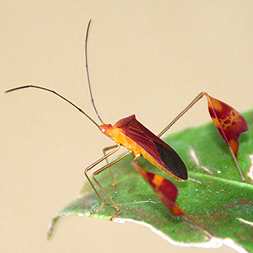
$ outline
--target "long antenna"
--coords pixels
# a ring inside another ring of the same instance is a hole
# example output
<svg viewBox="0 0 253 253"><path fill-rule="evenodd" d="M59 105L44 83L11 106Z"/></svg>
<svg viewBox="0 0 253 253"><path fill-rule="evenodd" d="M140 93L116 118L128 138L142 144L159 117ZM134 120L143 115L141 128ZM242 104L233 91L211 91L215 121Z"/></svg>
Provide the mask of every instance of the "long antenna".
<svg viewBox="0 0 253 253"><path fill-rule="evenodd" d="M70 104L87 117L94 125L100 129L100 127L98 123L85 112L79 107L69 100L57 92L53 90L40 86L34 85L24 85L26 86L21 86L10 89L5 91L5 93L7 93L15 91L22 89L29 88L33 88L40 89L45 91L50 92L54 94Z"/></svg>
<svg viewBox="0 0 253 253"><path fill-rule="evenodd" d="M92 105L95 112L99 120L103 125L104 123L104 122L101 117L96 107L93 96L91 88L90 76L89 75L88 58L88 39L91 22L91 18L88 23L86 31L85 44L85 59L86 65L85 63L87 78L88 84L90 96Z"/></svg>

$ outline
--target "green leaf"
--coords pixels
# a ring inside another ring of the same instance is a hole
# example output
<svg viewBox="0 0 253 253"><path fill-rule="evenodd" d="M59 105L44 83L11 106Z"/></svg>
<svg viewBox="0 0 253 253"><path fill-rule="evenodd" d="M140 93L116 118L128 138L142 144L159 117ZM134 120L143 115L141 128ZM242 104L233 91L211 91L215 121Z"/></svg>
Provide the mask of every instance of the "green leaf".
<svg viewBox="0 0 253 253"><path fill-rule="evenodd" d="M177 203L183 209L185 213L216 238L228 240L249 252L253 252L253 185L240 182L240 177L227 146L219 135L213 124L209 124L185 130L167 137L166 141L178 152L185 162L189 172L190 181L182 182L173 182L177 185L179 192ZM204 232L183 218L172 216L149 186L133 169L129 163L133 157L129 156L111 168L116 180L116 188L112 187L112 178L108 169L97 177L115 203L120 207L121 211L117 221L131 220L148 224L155 230L176 242L189 243L195 243L206 242L210 240ZM85 184L79 197L58 213L52 222L48 234L48 238L52 235L55 225L61 217L70 215L87 216L110 220L114 213L114 209L108 205L101 206L96 196L89 186ZM253 111L243 114L249 124L249 131L242 135L240 139L240 147L238 158L240 164L245 175L252 173L253 167ZM152 167L148 162L142 161L146 169L161 174L157 169Z"/></svg>

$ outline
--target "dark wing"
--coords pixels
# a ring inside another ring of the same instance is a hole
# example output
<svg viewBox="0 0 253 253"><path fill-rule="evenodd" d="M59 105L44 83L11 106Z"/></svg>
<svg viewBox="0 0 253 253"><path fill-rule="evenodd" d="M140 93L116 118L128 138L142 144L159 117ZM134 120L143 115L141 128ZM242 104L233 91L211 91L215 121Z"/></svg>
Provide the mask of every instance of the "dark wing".
<svg viewBox="0 0 253 253"><path fill-rule="evenodd" d="M187 170L185 164L175 150L163 141L144 126L138 121L136 119L134 115L132 115L117 122L114 126L121 128L124 132L124 134L133 140L155 159L156 161L171 173L177 177L181 179L187 179Z"/></svg>

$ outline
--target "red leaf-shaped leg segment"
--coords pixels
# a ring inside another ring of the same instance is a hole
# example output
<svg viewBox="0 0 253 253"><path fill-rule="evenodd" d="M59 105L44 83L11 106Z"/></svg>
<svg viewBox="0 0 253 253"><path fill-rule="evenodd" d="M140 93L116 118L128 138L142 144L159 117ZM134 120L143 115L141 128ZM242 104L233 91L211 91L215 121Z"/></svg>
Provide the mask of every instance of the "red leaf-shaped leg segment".
<svg viewBox="0 0 253 253"><path fill-rule="evenodd" d="M248 130L248 127L246 122L242 115L233 108L227 104L219 100L208 95L207 94L209 112L212 119L219 132L227 144L229 145L235 156L237 156L238 149L239 145L238 139L241 133L242 133Z"/></svg>
<svg viewBox="0 0 253 253"><path fill-rule="evenodd" d="M173 215L177 216L181 216L184 214L180 207L176 204L176 201L178 193L177 187L171 182L163 177L154 173L145 171L139 164L136 160L133 160L133 165L135 169L145 180L152 188L156 193L165 206L170 210Z"/></svg>

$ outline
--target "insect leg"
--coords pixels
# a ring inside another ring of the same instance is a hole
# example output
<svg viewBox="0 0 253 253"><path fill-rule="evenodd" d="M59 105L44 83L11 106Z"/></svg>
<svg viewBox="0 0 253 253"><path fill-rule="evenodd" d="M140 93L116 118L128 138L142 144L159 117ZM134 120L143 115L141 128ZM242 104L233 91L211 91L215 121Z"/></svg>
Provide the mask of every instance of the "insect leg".
<svg viewBox="0 0 253 253"><path fill-rule="evenodd" d="M185 108L185 109L180 112L164 129L158 134L158 137L160 137L170 129L172 125L174 125L188 110L199 101L202 97L206 95L206 93L204 92L200 92Z"/></svg>
<svg viewBox="0 0 253 253"><path fill-rule="evenodd" d="M120 146L117 144L103 148L102 153L103 151L104 157L107 153L107 152ZM111 169L109 166L109 170L112 178L112 185L114 188L116 184L114 174L113 174ZM106 163L109 164L109 161L107 157L106 159Z"/></svg>
<svg viewBox="0 0 253 253"><path fill-rule="evenodd" d="M88 171L89 171L97 165L112 155L116 152L117 152L119 148L117 148L106 155L102 157L96 161L92 164L87 167L84 171L84 174L94 191L100 200L103 202L103 198L101 196L92 182L88 175Z"/></svg>
<svg viewBox="0 0 253 253"><path fill-rule="evenodd" d="M229 145L229 149L235 164L237 168L242 181L245 182L246 180L246 179L242 171L242 169L237 159L237 158L234 153L230 146Z"/></svg>
<svg viewBox="0 0 253 253"><path fill-rule="evenodd" d="M184 114L204 96L206 96L208 101L208 107L209 113L211 117L216 128L220 133L225 142L227 143L236 167L243 182L246 180L237 158L237 152L239 144L237 143L239 138L240 134L248 130L247 124L244 118L234 109L230 106L221 101L218 100L210 96L205 92L201 92L184 108L157 136L160 137L169 130L171 126L175 124ZM224 123L227 119L228 123L224 127ZM234 126L230 128L226 126Z"/></svg>
<svg viewBox="0 0 253 253"><path fill-rule="evenodd" d="M132 164L135 169L153 189L160 199L162 203L166 206L175 217L180 217L191 226L198 230L202 233L204 233L207 238L211 240L212 236L211 233L206 230L202 225L195 221L196 220L192 216L188 215L180 208L176 202L177 197L178 195L178 191L176 185L175 185L171 182L165 178L159 175L155 174L151 172L147 172L137 161L139 157L135 157L133 161L132 160Z"/></svg>
<svg viewBox="0 0 253 253"><path fill-rule="evenodd" d="M183 216L184 214L183 210L177 205L176 201L178 193L178 191L176 185L172 183L172 182L165 178L152 172L146 171L141 165L138 161L139 156L134 158L135 159L131 162L134 168L144 179L154 191L157 195L162 203L167 207L174 216Z"/></svg>
<svg viewBox="0 0 253 253"><path fill-rule="evenodd" d="M115 213L112 215L111 220L119 215L120 211L120 209L111 198L104 187L101 184L96 177L96 176L102 172L106 169L111 167L113 165L117 163L125 157L129 153L124 153L121 155L113 161L109 163L98 169L92 173L92 177L94 181L103 193L109 200L112 205L112 206L115 210Z"/></svg>
<svg viewBox="0 0 253 253"><path fill-rule="evenodd" d="M111 150L118 147L120 145L116 144L115 145L109 146L102 149L102 150L104 157L107 153L107 151ZM106 163L109 164L108 158L106 158Z"/></svg>
<svg viewBox="0 0 253 253"><path fill-rule="evenodd" d="M113 161L111 163L107 164L99 169L98 169L95 171L94 171L93 175L95 176L99 174L104 171L104 170L108 168L114 164L120 161L121 160L129 154L129 152L125 153L124 153L117 158Z"/></svg>
<svg viewBox="0 0 253 253"><path fill-rule="evenodd" d="M213 236L213 234L205 229L201 224L197 223L195 219L191 216L184 213L183 217L182 217L184 221L188 223L189 225L205 234L205 236L209 239L207 240L211 240Z"/></svg>

